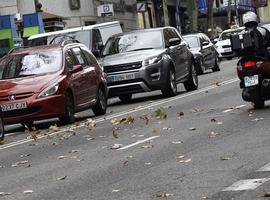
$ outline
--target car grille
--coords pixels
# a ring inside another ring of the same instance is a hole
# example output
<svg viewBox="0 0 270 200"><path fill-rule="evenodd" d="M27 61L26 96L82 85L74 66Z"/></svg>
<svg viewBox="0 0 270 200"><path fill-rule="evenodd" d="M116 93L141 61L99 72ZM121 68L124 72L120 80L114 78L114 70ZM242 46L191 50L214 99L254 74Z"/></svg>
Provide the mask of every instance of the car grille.
<svg viewBox="0 0 270 200"><path fill-rule="evenodd" d="M25 99L30 97L34 95L34 93L23 93L19 94L12 94L15 95L17 101L18 100ZM7 95L9 96L0 96L0 101L9 101L10 99L8 98L12 95Z"/></svg>
<svg viewBox="0 0 270 200"><path fill-rule="evenodd" d="M104 66L104 71L105 73L116 72L130 70L138 69L142 67L142 63L141 62L138 62L134 63L130 63L118 65Z"/></svg>
<svg viewBox="0 0 270 200"><path fill-rule="evenodd" d="M40 107L32 107L30 108L29 108L18 110L7 111L3 112L3 117L6 118L11 117L15 117L31 114L37 112L42 108Z"/></svg>
<svg viewBox="0 0 270 200"><path fill-rule="evenodd" d="M231 45L224 45L221 47L226 48L231 48Z"/></svg>
<svg viewBox="0 0 270 200"><path fill-rule="evenodd" d="M144 89L139 85L132 85L128 86L121 87L115 88L113 88L109 90L109 96L117 96L123 94L125 94L131 91L133 92L131 93L135 93L144 92Z"/></svg>

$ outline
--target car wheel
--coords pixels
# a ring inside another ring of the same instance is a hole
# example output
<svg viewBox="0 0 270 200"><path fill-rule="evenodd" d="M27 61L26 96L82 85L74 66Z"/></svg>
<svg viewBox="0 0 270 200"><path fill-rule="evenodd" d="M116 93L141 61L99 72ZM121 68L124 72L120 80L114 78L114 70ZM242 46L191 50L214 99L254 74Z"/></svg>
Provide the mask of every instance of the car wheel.
<svg viewBox="0 0 270 200"><path fill-rule="evenodd" d="M215 65L212 69L213 73L214 72L220 71L219 62L218 63L218 58L216 58L215 61Z"/></svg>
<svg viewBox="0 0 270 200"><path fill-rule="evenodd" d="M122 103L129 103L130 102L132 98L132 94L125 94L123 95L119 95L119 99L120 99Z"/></svg>
<svg viewBox="0 0 270 200"><path fill-rule="evenodd" d="M107 99L104 89L100 87L98 91L97 98L97 102L96 104L92 109L95 115L97 116L105 114L107 109Z"/></svg>
<svg viewBox="0 0 270 200"><path fill-rule="evenodd" d="M34 126L34 121L28 121L21 123L23 127L27 128L28 130L32 131Z"/></svg>
<svg viewBox="0 0 270 200"><path fill-rule="evenodd" d="M260 98L256 98L252 103L254 108L256 109L260 109L264 108L265 104L265 101Z"/></svg>
<svg viewBox="0 0 270 200"><path fill-rule="evenodd" d="M175 73L172 68L170 68L169 73L169 75L166 81L166 85L164 89L162 91L163 95L167 97L175 96L177 93L177 85L175 75Z"/></svg>
<svg viewBox="0 0 270 200"><path fill-rule="evenodd" d="M75 120L75 118L74 113L75 113L73 97L71 94L72 93L66 93L65 102L65 112L64 116L60 117L59 119L61 124L70 124L74 122Z"/></svg>
<svg viewBox="0 0 270 200"><path fill-rule="evenodd" d="M204 74L205 70L205 66L203 64L202 60L200 59L197 69L197 74L200 75Z"/></svg>
<svg viewBox="0 0 270 200"><path fill-rule="evenodd" d="M2 118L0 118L0 141L3 141L4 139L5 132L4 131L4 126Z"/></svg>
<svg viewBox="0 0 270 200"><path fill-rule="evenodd" d="M184 86L187 91L189 91L196 90L198 87L198 78L194 65L194 63L191 63L190 72L188 76L188 80L184 82Z"/></svg>

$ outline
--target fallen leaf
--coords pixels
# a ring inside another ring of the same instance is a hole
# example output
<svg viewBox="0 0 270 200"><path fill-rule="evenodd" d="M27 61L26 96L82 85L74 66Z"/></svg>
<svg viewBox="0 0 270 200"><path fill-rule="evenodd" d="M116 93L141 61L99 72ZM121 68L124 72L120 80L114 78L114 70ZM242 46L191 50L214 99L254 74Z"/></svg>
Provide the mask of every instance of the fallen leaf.
<svg viewBox="0 0 270 200"><path fill-rule="evenodd" d="M192 127L187 130L191 131L195 131L197 129L194 127Z"/></svg>
<svg viewBox="0 0 270 200"><path fill-rule="evenodd" d="M32 140L33 138L36 142L37 138L37 134L41 131L32 131L31 134Z"/></svg>
<svg viewBox="0 0 270 200"><path fill-rule="evenodd" d="M159 110L158 108L155 112L155 115L157 119L166 119L167 118L167 114L159 108Z"/></svg>
<svg viewBox="0 0 270 200"><path fill-rule="evenodd" d="M171 193L164 192L160 192L156 194L156 197L161 197L161 198L173 196L175 194Z"/></svg>
<svg viewBox="0 0 270 200"><path fill-rule="evenodd" d="M117 118L115 118L111 120L111 122L113 125L117 125L121 123L120 122Z"/></svg>
<svg viewBox="0 0 270 200"><path fill-rule="evenodd" d="M172 144L179 144L183 143L183 141L179 141L181 140L177 141L171 141Z"/></svg>
<svg viewBox="0 0 270 200"><path fill-rule="evenodd" d="M33 193L33 190L26 190L22 193L26 194L30 194Z"/></svg>
<svg viewBox="0 0 270 200"><path fill-rule="evenodd" d="M212 131L208 136L208 138L213 138L217 137L218 134L219 136L219 133L216 133Z"/></svg>
<svg viewBox="0 0 270 200"><path fill-rule="evenodd" d="M11 167L16 167L20 165L28 163L28 160L22 160L24 161L20 161L12 164Z"/></svg>
<svg viewBox="0 0 270 200"><path fill-rule="evenodd" d="M220 157L220 160L224 161L232 159L233 158L227 157Z"/></svg>
<svg viewBox="0 0 270 200"><path fill-rule="evenodd" d="M0 192L0 196L5 196L13 194L10 192Z"/></svg>
<svg viewBox="0 0 270 200"><path fill-rule="evenodd" d="M212 84L212 85L221 86L221 83L217 81Z"/></svg>
<svg viewBox="0 0 270 200"><path fill-rule="evenodd" d="M138 135L138 137L144 137L144 135Z"/></svg>
<svg viewBox="0 0 270 200"><path fill-rule="evenodd" d="M80 151L78 150L73 150L69 151L69 153L76 153Z"/></svg>
<svg viewBox="0 0 270 200"><path fill-rule="evenodd" d="M60 177L56 179L57 181L64 180L68 177L67 176L63 176L61 177Z"/></svg>
<svg viewBox="0 0 270 200"><path fill-rule="evenodd" d="M67 158L67 156L58 156L58 159L63 159Z"/></svg>
<svg viewBox="0 0 270 200"><path fill-rule="evenodd" d="M84 124L84 126L90 130L90 131L94 131L96 128L96 124L95 120L91 119L87 119L87 120Z"/></svg>
<svg viewBox="0 0 270 200"><path fill-rule="evenodd" d="M250 121L260 121L265 119L263 118L256 118L252 120Z"/></svg>
<svg viewBox="0 0 270 200"><path fill-rule="evenodd" d="M4 140L0 140L0 145L4 145Z"/></svg>
<svg viewBox="0 0 270 200"><path fill-rule="evenodd" d="M75 122L74 125L75 126L77 127L80 126L80 122Z"/></svg>
<svg viewBox="0 0 270 200"><path fill-rule="evenodd" d="M152 133L156 134L158 131L156 128L152 128Z"/></svg>
<svg viewBox="0 0 270 200"><path fill-rule="evenodd" d="M21 158L26 157L28 157L32 155L30 154L23 154L25 155L20 155Z"/></svg>
<svg viewBox="0 0 270 200"><path fill-rule="evenodd" d="M153 163L149 162L147 162L143 164L147 165L151 165Z"/></svg>
<svg viewBox="0 0 270 200"><path fill-rule="evenodd" d="M177 116L179 119L183 116L184 116L184 112L179 112L178 111Z"/></svg>
<svg viewBox="0 0 270 200"><path fill-rule="evenodd" d="M60 130L58 126L57 125L56 123L55 125L51 125L49 128L49 130L53 131L54 132L58 132Z"/></svg>
<svg viewBox="0 0 270 200"><path fill-rule="evenodd" d="M204 110L200 109L195 108L195 109L192 110L193 113L202 112Z"/></svg>
<svg viewBox="0 0 270 200"><path fill-rule="evenodd" d="M270 192L264 192L266 193L262 196L265 197L270 197Z"/></svg>
<svg viewBox="0 0 270 200"><path fill-rule="evenodd" d="M153 117L149 114L150 115L144 115L140 116L140 119L144 120L147 126L152 118Z"/></svg>
<svg viewBox="0 0 270 200"><path fill-rule="evenodd" d="M0 168L5 168L5 166L4 165L0 165Z"/></svg>
<svg viewBox="0 0 270 200"><path fill-rule="evenodd" d="M127 166L129 161L127 160L122 164L125 166Z"/></svg>
<svg viewBox="0 0 270 200"><path fill-rule="evenodd" d="M217 122L218 125L222 125L223 123L224 122L219 122L221 121Z"/></svg>
<svg viewBox="0 0 270 200"><path fill-rule="evenodd" d="M209 198L205 196L203 197L201 198L203 199L209 199Z"/></svg>
<svg viewBox="0 0 270 200"><path fill-rule="evenodd" d="M118 189L114 189L113 188L112 193L120 192L120 190Z"/></svg>
<svg viewBox="0 0 270 200"><path fill-rule="evenodd" d="M111 149L118 149L124 146L121 144L113 144L115 145L111 146Z"/></svg>
<svg viewBox="0 0 270 200"><path fill-rule="evenodd" d="M153 145L143 145L142 148L153 148L155 146Z"/></svg>
<svg viewBox="0 0 270 200"><path fill-rule="evenodd" d="M179 163L187 163L191 162L191 159L182 159L184 160L179 160Z"/></svg>
<svg viewBox="0 0 270 200"><path fill-rule="evenodd" d="M170 127L169 127L163 127L163 130L168 130L169 131L174 129Z"/></svg>
<svg viewBox="0 0 270 200"><path fill-rule="evenodd" d="M88 141L93 140L96 138L88 137L90 138L87 138Z"/></svg>
<svg viewBox="0 0 270 200"><path fill-rule="evenodd" d="M114 129L112 134L115 139L118 139L118 135L116 131Z"/></svg>
<svg viewBox="0 0 270 200"><path fill-rule="evenodd" d="M182 155L177 157L180 159L183 159L185 156L186 155Z"/></svg>
<svg viewBox="0 0 270 200"><path fill-rule="evenodd" d="M213 118L212 117L211 122L217 122L217 120Z"/></svg>
<svg viewBox="0 0 270 200"><path fill-rule="evenodd" d="M130 124L134 123L135 119L131 116L127 116L129 117L122 123L126 124Z"/></svg>

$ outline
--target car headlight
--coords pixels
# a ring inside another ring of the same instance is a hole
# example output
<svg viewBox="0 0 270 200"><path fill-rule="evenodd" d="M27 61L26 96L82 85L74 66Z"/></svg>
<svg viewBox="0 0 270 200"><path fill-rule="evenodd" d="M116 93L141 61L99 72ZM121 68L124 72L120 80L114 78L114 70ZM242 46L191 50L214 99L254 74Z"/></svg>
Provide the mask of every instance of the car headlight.
<svg viewBox="0 0 270 200"><path fill-rule="evenodd" d="M50 96L54 94L58 91L59 86L58 82L57 84L52 85L44 89L38 96L38 98L40 98Z"/></svg>
<svg viewBox="0 0 270 200"><path fill-rule="evenodd" d="M142 63L143 66L147 66L152 64L157 63L162 59L162 56L155 56L157 57L152 57L144 60Z"/></svg>

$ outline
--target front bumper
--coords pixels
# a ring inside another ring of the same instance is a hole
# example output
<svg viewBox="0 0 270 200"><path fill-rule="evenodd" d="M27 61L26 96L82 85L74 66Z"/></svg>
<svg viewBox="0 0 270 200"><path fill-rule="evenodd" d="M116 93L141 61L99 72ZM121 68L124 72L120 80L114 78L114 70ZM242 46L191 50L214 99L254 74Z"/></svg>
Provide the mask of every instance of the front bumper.
<svg viewBox="0 0 270 200"><path fill-rule="evenodd" d="M63 103L65 98L62 94L58 94L60 95L54 95L47 97L36 99L35 95L27 99L22 100L18 101L6 101L0 102L0 104L6 104L15 103L26 102L27 106L27 108L9 111L5 111L1 114L3 114L3 119L5 124L8 124L23 123L21 122L40 120L56 117L59 117L64 114L65 110L65 107Z"/></svg>
<svg viewBox="0 0 270 200"><path fill-rule="evenodd" d="M220 48L218 49L217 50L219 59L220 58L230 58L235 57L237 56L235 52L231 50L233 49L229 48Z"/></svg>
<svg viewBox="0 0 270 200"><path fill-rule="evenodd" d="M114 72L107 73L108 82L109 96L109 97L122 95L123 94L130 94L143 92L147 92L156 90L160 90L164 88L167 78L167 71L168 71L165 66L166 66L163 60L162 60L157 63L147 66L146 67L142 66L138 69L132 70L126 70ZM130 74L132 78L128 78L123 80L115 80L115 77L121 76L125 77L126 76L130 76ZM127 63L127 65L131 65L129 64Z"/></svg>

